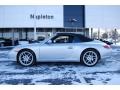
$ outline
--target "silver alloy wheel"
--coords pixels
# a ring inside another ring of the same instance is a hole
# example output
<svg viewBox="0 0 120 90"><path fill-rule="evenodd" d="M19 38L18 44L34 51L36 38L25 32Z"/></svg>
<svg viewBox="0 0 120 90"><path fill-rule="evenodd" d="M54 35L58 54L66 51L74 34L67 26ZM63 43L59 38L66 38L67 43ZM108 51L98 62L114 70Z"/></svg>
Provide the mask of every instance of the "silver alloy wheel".
<svg viewBox="0 0 120 90"><path fill-rule="evenodd" d="M92 66L96 64L98 60L98 56L97 53L91 50L92 51L89 51L85 52L83 56L83 60L84 64L86 64L88 66Z"/></svg>
<svg viewBox="0 0 120 90"><path fill-rule="evenodd" d="M19 58L18 58L20 63L25 66L28 66L32 64L34 60L32 59L34 59L32 53L28 51L24 51L19 54Z"/></svg>

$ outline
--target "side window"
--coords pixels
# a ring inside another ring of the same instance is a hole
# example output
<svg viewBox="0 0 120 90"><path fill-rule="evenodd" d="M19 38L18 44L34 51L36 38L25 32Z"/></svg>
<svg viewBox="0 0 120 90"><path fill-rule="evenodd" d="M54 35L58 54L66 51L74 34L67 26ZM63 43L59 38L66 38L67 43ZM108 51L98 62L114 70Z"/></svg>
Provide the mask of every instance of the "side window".
<svg viewBox="0 0 120 90"><path fill-rule="evenodd" d="M72 43L72 42L71 38L72 40L71 36L66 36L68 35L64 36L59 36L53 39L52 42L55 43Z"/></svg>

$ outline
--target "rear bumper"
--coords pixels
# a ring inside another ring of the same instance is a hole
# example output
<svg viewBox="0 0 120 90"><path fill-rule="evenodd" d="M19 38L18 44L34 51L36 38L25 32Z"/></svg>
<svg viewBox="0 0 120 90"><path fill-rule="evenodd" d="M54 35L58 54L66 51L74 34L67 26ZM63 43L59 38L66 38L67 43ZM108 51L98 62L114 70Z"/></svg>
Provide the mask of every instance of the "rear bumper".
<svg viewBox="0 0 120 90"><path fill-rule="evenodd" d="M105 49L101 51L101 58L103 58L110 57L112 54L112 49Z"/></svg>

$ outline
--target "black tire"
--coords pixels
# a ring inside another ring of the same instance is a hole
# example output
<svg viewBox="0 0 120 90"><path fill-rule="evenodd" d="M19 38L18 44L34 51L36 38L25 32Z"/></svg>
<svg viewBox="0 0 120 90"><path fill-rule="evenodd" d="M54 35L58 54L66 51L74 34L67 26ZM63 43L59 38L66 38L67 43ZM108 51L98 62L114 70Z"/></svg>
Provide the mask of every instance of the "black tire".
<svg viewBox="0 0 120 90"><path fill-rule="evenodd" d="M36 64L36 56L35 56L35 53L32 50L29 50L29 49L23 49L23 50L21 50L18 52L18 54L17 54L17 61L20 65L27 67L27 66L32 66ZM25 59L22 60L22 58L25 56L22 56L23 53L26 53L27 54L28 53L28 55L30 55L29 57L26 56L27 59L29 58L30 59L31 56L31 61L29 60L29 61L24 61ZM27 64L26 62L28 62ZM30 61L30 62L29 61ZM26 63L26 64L25 63Z"/></svg>
<svg viewBox="0 0 120 90"><path fill-rule="evenodd" d="M86 66L91 67L96 65L100 59L100 55L98 51L94 49L87 49L83 51L80 57L80 59L81 63L85 65ZM89 55L89 53L93 54L94 55ZM87 54L88 54L88 55L87 56Z"/></svg>

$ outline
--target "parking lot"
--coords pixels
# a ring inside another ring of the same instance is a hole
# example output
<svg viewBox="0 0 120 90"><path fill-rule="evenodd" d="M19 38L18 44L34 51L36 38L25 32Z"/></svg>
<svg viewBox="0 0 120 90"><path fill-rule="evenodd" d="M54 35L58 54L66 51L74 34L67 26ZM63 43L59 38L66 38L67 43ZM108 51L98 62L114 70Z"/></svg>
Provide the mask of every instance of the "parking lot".
<svg viewBox="0 0 120 90"><path fill-rule="evenodd" d="M109 84L115 85L119 85L120 83L120 77L119 79L120 73L120 54L119 47L114 47L113 50L112 55L109 55L105 58L99 61L99 62L96 66L92 67L87 67L78 63L37 63L37 65L32 67L23 67L14 62L9 59L8 58L9 49L1 50L0 51L0 84L14 84L12 85L21 84L29 85L40 84L59 85L68 85L77 84L92 85L96 84L97 85L102 85L106 84L111 85Z"/></svg>

